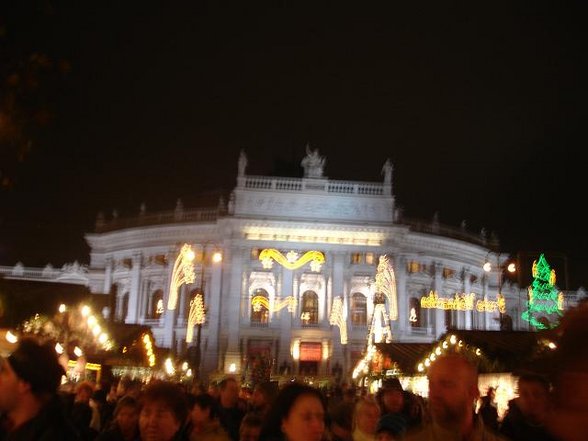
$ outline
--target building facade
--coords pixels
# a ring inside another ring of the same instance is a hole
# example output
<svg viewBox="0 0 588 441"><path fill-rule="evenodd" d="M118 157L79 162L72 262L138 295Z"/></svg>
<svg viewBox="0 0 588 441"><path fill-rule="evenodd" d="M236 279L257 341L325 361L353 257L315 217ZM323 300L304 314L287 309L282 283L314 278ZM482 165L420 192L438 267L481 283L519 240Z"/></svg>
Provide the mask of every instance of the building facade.
<svg viewBox="0 0 588 441"><path fill-rule="evenodd" d="M303 375L348 374L364 351L374 308L375 278L380 256L387 256L395 276L398 318L390 322L393 339L398 342L432 342L449 328L497 330L503 325L510 329L529 329L520 317L527 300L526 293L503 275L508 256L496 253L497 245L482 234L470 234L463 228L448 228L437 223L404 220L396 206L392 183L392 167L389 160L382 166L382 182L333 181L324 176L324 158L309 149L301 164L305 172L302 178L254 176L246 174L247 160L243 151L239 159L237 182L226 206L222 201L217 209L187 210L179 203L173 212L149 214L143 211L134 219L98 219L95 232L85 235L91 250L89 267L83 270L91 292L109 294L117 300L112 313L121 322L150 325L158 345L184 354L200 342L202 377L217 372L244 372L257 362L269 363L273 372ZM183 244L189 244L195 252L193 282L180 285L176 309L167 309L175 262ZM191 303L198 294L202 292L207 316L195 342L185 343ZM310 250L325 256L321 265L299 260ZM332 320L334 304L341 304L339 325ZM271 250L273 258L259 259L264 250ZM223 256L221 262L211 259L216 252ZM487 261L493 265L489 272L482 268Z"/></svg>

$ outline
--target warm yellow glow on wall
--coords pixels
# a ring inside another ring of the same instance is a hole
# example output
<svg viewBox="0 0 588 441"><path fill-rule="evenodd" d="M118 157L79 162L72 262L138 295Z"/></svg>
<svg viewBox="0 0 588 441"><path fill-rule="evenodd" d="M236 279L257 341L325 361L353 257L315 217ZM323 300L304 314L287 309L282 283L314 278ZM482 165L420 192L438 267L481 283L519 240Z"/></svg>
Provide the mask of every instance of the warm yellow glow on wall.
<svg viewBox="0 0 588 441"><path fill-rule="evenodd" d="M256 240L283 241L301 243L319 243L349 245L372 246L380 246L383 244L385 237L384 233L378 232L347 230L332 229L300 228L290 228L270 227L250 226L243 229L244 236L248 240Z"/></svg>
<svg viewBox="0 0 588 441"><path fill-rule="evenodd" d="M292 356L294 360L299 360L300 356L300 342L297 340L293 342L291 350L292 350Z"/></svg>
<svg viewBox="0 0 588 441"><path fill-rule="evenodd" d="M277 262L285 268L292 270L299 268L312 261L312 271L320 271L320 265L324 264L325 260L325 256L322 252L313 250L307 252L298 258L298 254L292 250L285 257L281 252L276 249L263 249L259 255L259 259L263 264L264 268L271 268L271 264L274 259Z"/></svg>
<svg viewBox="0 0 588 441"><path fill-rule="evenodd" d="M346 322L343 316L343 301L342 297L336 297L333 302L330 319L330 324L338 326L340 330L340 336L341 344L347 344L348 340Z"/></svg>

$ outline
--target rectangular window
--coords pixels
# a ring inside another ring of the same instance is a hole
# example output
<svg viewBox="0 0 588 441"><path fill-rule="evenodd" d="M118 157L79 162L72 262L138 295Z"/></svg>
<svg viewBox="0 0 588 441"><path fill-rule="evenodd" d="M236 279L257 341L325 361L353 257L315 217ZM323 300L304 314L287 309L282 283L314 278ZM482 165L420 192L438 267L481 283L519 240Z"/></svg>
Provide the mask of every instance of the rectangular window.
<svg viewBox="0 0 588 441"><path fill-rule="evenodd" d="M410 261L408 264L408 272L411 273L416 273L420 272L421 266L421 265L419 262L415 261Z"/></svg>
<svg viewBox="0 0 588 441"><path fill-rule="evenodd" d="M363 259L361 258L363 257L361 253L352 253L351 256L351 263L354 264L361 264Z"/></svg>
<svg viewBox="0 0 588 441"><path fill-rule="evenodd" d="M375 260L376 261L374 253L373 253L370 252L365 254L365 260L366 264L371 265L375 264Z"/></svg>
<svg viewBox="0 0 588 441"><path fill-rule="evenodd" d="M443 271L443 277L446 279L452 278L454 276L455 272L455 271L449 268L444 268Z"/></svg>

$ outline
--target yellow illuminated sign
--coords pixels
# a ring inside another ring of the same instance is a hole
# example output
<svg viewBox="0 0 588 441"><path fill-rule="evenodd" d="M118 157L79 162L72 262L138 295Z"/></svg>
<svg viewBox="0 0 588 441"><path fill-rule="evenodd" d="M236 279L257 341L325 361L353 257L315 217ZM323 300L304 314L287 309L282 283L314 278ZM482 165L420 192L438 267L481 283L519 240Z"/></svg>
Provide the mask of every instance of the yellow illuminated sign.
<svg viewBox="0 0 588 441"><path fill-rule="evenodd" d="M330 319L330 325L337 325L340 329L340 336L341 344L347 344L348 340L347 333L347 329L345 320L343 316L343 301L341 297L336 297L333 301L332 309Z"/></svg>

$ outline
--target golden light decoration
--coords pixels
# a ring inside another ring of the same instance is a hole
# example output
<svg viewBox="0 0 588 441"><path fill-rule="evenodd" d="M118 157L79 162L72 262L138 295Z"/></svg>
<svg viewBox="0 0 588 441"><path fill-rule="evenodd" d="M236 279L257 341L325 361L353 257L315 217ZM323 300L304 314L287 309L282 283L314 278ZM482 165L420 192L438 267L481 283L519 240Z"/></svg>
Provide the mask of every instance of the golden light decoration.
<svg viewBox="0 0 588 441"><path fill-rule="evenodd" d="M251 303L254 311L257 312L261 311L262 306L269 311L275 312L279 311L285 307L287 307L289 312L293 312L297 305L297 299L293 296L287 296L282 300L276 301L275 300L273 310L270 306L269 300L265 296L257 295L252 298Z"/></svg>
<svg viewBox="0 0 588 441"><path fill-rule="evenodd" d="M384 294L388 300L389 312L389 316L390 320L397 320L398 316L397 295L396 281L394 272L389 263L389 259L384 255L380 257L376 277L376 292Z"/></svg>
<svg viewBox="0 0 588 441"><path fill-rule="evenodd" d="M343 316L343 301L342 297L338 296L333 301L333 303L330 318L330 324L338 326L340 330L340 336L341 344L347 344L348 340L346 322Z"/></svg>
<svg viewBox="0 0 588 441"><path fill-rule="evenodd" d="M188 343L192 342L193 338L193 329L195 325L200 325L204 324L206 317L206 311L205 311L203 295L201 293L197 293L194 298L190 303L190 309L187 328L186 337L186 342Z"/></svg>
<svg viewBox="0 0 588 441"><path fill-rule="evenodd" d="M194 252L189 244L184 244L174 264L169 290L168 310L175 310L177 305L178 291L179 287L183 284L192 283L195 277L193 263L195 256Z"/></svg>
<svg viewBox="0 0 588 441"><path fill-rule="evenodd" d="M432 309L466 311L489 312L495 312L506 313L506 302L505 298L502 294L498 294L495 300L491 300L485 297L481 299L476 300L476 293L467 294L463 293L455 293L453 297L440 297L436 291L430 291L428 295L420 299L421 308Z"/></svg>
<svg viewBox="0 0 588 441"><path fill-rule="evenodd" d="M409 320L411 322L417 322L417 319L416 310L413 306L410 311Z"/></svg>
<svg viewBox="0 0 588 441"><path fill-rule="evenodd" d="M481 349L475 346L465 345L463 341L457 339L456 335L453 334L446 337L439 345L432 349L430 353L426 355L422 361L417 364L417 371L422 373L426 371L433 363L436 359L445 353L450 352L458 352L464 350L470 351L470 352L478 357L482 357L483 353Z"/></svg>
<svg viewBox="0 0 588 441"><path fill-rule="evenodd" d="M311 270L316 272L320 271L320 267L325 261L325 257L322 252L314 250L306 252L299 258L297 251L289 251L285 257L278 249L263 249L259 255L259 259L262 263L262 266L267 269L272 268L274 260L284 267L291 270L297 269L303 266L309 262L311 262Z"/></svg>
<svg viewBox="0 0 588 441"><path fill-rule="evenodd" d="M150 367L154 367L156 359L155 356L153 349L153 344L151 338L149 334L143 334L142 340L145 348L146 354L148 361Z"/></svg>

